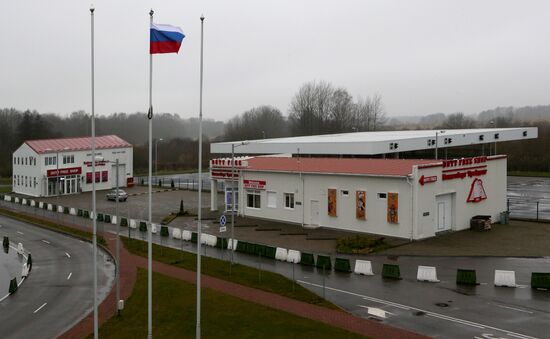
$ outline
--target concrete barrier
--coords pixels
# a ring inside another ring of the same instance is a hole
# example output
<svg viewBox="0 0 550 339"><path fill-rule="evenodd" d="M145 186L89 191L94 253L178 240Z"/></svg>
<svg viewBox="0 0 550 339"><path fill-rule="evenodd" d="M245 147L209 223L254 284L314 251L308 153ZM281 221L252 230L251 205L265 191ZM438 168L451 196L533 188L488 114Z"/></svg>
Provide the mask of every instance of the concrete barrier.
<svg viewBox="0 0 550 339"><path fill-rule="evenodd" d="M139 231L142 232L146 232L148 231L147 226L147 222L145 221L140 221L139 224Z"/></svg>
<svg viewBox="0 0 550 339"><path fill-rule="evenodd" d="M160 236L163 237L168 237L169 235L169 230L168 226L164 225L161 225L160 228Z"/></svg>
<svg viewBox="0 0 550 339"><path fill-rule="evenodd" d="M201 236L201 244L204 244L210 246L216 246L217 241L217 237L213 235L202 233Z"/></svg>
<svg viewBox="0 0 550 339"><path fill-rule="evenodd" d="M289 249L286 261L288 262L295 263L297 264L301 262L301 252L296 250Z"/></svg>
<svg viewBox="0 0 550 339"><path fill-rule="evenodd" d="M186 241L190 241L192 237L192 235L191 231L185 230L183 230L181 234L181 239Z"/></svg>
<svg viewBox="0 0 550 339"><path fill-rule="evenodd" d="M534 272L533 272L531 276L531 287L535 289L542 289L546 290L550 289L550 273Z"/></svg>
<svg viewBox="0 0 550 339"><path fill-rule="evenodd" d="M18 288L17 282L17 278L14 278L10 280L9 290L9 294L12 294L16 292Z"/></svg>
<svg viewBox="0 0 550 339"><path fill-rule="evenodd" d="M437 279L436 267L428 266L418 266L417 276L417 280L419 281L430 282L438 282L441 281Z"/></svg>
<svg viewBox="0 0 550 339"><path fill-rule="evenodd" d="M236 239L231 239L231 237L228 241L228 248L229 250L233 250L235 251L238 245L238 240Z"/></svg>
<svg viewBox="0 0 550 339"><path fill-rule="evenodd" d="M153 223L151 225L151 231L154 235L155 234L158 232L158 225Z"/></svg>
<svg viewBox="0 0 550 339"><path fill-rule="evenodd" d="M315 266L320 269L324 269L330 271L332 268L332 264L330 256L320 255L319 256L318 254L317 259Z"/></svg>
<svg viewBox="0 0 550 339"><path fill-rule="evenodd" d="M456 284L459 285L461 284L466 285L477 285L476 271L475 270L463 269L457 269Z"/></svg>
<svg viewBox="0 0 550 339"><path fill-rule="evenodd" d="M181 230L178 228L172 228L172 238L177 239L181 239Z"/></svg>
<svg viewBox="0 0 550 339"><path fill-rule="evenodd" d="M10 202L11 202L12 198L11 200L11 196L7 195L5 195L4 198L5 201Z"/></svg>
<svg viewBox="0 0 550 339"><path fill-rule="evenodd" d="M371 261L365 260L356 260L355 263L354 273L364 275L374 275L372 268L372 264Z"/></svg>
<svg viewBox="0 0 550 339"><path fill-rule="evenodd" d="M42 209L44 208L44 203L40 201L39 204L39 208Z"/></svg>
<svg viewBox="0 0 550 339"><path fill-rule="evenodd" d="M117 216L111 216L111 224L116 225L118 221L117 218Z"/></svg>
<svg viewBox="0 0 550 339"><path fill-rule="evenodd" d="M350 263L349 259L345 258L335 258L335 262L334 267L335 271L336 271L347 273L351 273L352 272Z"/></svg>
<svg viewBox="0 0 550 339"><path fill-rule="evenodd" d="M504 287L516 287L515 271L499 270L495 270L494 284L495 286Z"/></svg>
<svg viewBox="0 0 550 339"><path fill-rule="evenodd" d="M382 273L382 277L386 279L393 279L400 280L401 278L399 265L391 264L383 264Z"/></svg>
<svg viewBox="0 0 550 339"><path fill-rule="evenodd" d="M137 224L135 219L130 219L129 226L131 228L135 229L137 228Z"/></svg>
<svg viewBox="0 0 550 339"><path fill-rule="evenodd" d="M285 261L286 261L288 256L288 252L287 249L279 247L276 248L275 258L276 260Z"/></svg>
<svg viewBox="0 0 550 339"><path fill-rule="evenodd" d="M17 251L17 252L19 255L23 255L24 254L24 250L23 245L20 241L18 244Z"/></svg>
<svg viewBox="0 0 550 339"><path fill-rule="evenodd" d="M27 199L23 198L22 200L22 204L25 205L27 205Z"/></svg>
<svg viewBox="0 0 550 339"><path fill-rule="evenodd" d="M15 197L14 201L16 204L20 202L20 201L19 197Z"/></svg>
<svg viewBox="0 0 550 339"><path fill-rule="evenodd" d="M57 212L59 213L63 213L63 206L57 206Z"/></svg>
<svg viewBox="0 0 550 339"><path fill-rule="evenodd" d="M36 201L34 200L30 200L30 206L32 207L36 207Z"/></svg>
<svg viewBox="0 0 550 339"><path fill-rule="evenodd" d="M51 204L47 204L47 210L49 211L53 211L53 205Z"/></svg>
<svg viewBox="0 0 550 339"><path fill-rule="evenodd" d="M313 254L311 253L309 253L301 252L300 263L301 265L308 266L315 266L315 259Z"/></svg>
<svg viewBox="0 0 550 339"><path fill-rule="evenodd" d="M77 210L74 208L70 208L69 213L71 215L76 216L77 214Z"/></svg>
<svg viewBox="0 0 550 339"><path fill-rule="evenodd" d="M27 264L25 263L23 263L22 266L21 277L24 278L22 277L27 277L29 272L29 268Z"/></svg>
<svg viewBox="0 0 550 339"><path fill-rule="evenodd" d="M90 211L89 214L89 218L92 220L94 220L94 215L93 211Z"/></svg>

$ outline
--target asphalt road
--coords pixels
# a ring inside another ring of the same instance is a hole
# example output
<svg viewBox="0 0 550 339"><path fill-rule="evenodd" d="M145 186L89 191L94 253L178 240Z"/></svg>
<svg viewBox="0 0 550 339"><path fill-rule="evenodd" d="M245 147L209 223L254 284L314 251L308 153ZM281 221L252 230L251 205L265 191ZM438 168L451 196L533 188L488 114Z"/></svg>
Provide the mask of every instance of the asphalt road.
<svg viewBox="0 0 550 339"><path fill-rule="evenodd" d="M29 276L21 285L16 293L10 296L0 303L0 329L2 338L52 338L64 332L91 311L93 307L92 249L91 244L2 216L0 216L0 234L9 236L11 241L17 243L22 242L26 250L32 253L33 263L32 270ZM99 301L103 300L107 296L114 277L114 264L106 253L99 251L98 279Z"/></svg>
<svg viewBox="0 0 550 339"><path fill-rule="evenodd" d="M508 177L508 191L507 196L509 203L510 212L512 217L527 218L537 219L537 201L538 203L538 218L543 219L550 220L550 178L526 177Z"/></svg>

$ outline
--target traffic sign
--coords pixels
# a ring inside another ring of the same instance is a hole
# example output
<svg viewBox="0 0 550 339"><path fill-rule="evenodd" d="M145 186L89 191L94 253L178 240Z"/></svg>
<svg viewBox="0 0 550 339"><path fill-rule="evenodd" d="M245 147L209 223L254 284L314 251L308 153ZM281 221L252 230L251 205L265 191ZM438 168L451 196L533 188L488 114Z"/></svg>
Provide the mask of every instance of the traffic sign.
<svg viewBox="0 0 550 339"><path fill-rule="evenodd" d="M223 213L220 217L219 221L220 227L219 232L221 233L226 232L226 226L225 226L227 221L226 217Z"/></svg>

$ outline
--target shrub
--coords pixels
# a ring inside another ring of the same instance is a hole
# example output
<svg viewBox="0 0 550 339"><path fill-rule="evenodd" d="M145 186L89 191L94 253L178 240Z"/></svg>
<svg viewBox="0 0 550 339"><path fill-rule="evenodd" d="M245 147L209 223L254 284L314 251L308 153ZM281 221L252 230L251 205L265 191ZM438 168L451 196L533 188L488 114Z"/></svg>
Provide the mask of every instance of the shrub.
<svg viewBox="0 0 550 339"><path fill-rule="evenodd" d="M382 250L391 246L386 242L384 237L376 237L365 235L357 235L355 236L345 237L337 240L337 244L336 248L338 253L357 254L365 254L373 252Z"/></svg>

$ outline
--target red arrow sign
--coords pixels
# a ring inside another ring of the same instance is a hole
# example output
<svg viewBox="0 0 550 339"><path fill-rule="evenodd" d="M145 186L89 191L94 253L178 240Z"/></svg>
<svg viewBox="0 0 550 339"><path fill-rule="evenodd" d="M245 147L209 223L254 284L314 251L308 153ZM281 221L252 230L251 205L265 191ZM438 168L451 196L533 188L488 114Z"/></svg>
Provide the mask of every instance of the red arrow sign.
<svg viewBox="0 0 550 339"><path fill-rule="evenodd" d="M432 183L437 181L437 176L427 176L422 175L419 179L419 182L422 186L426 183Z"/></svg>

